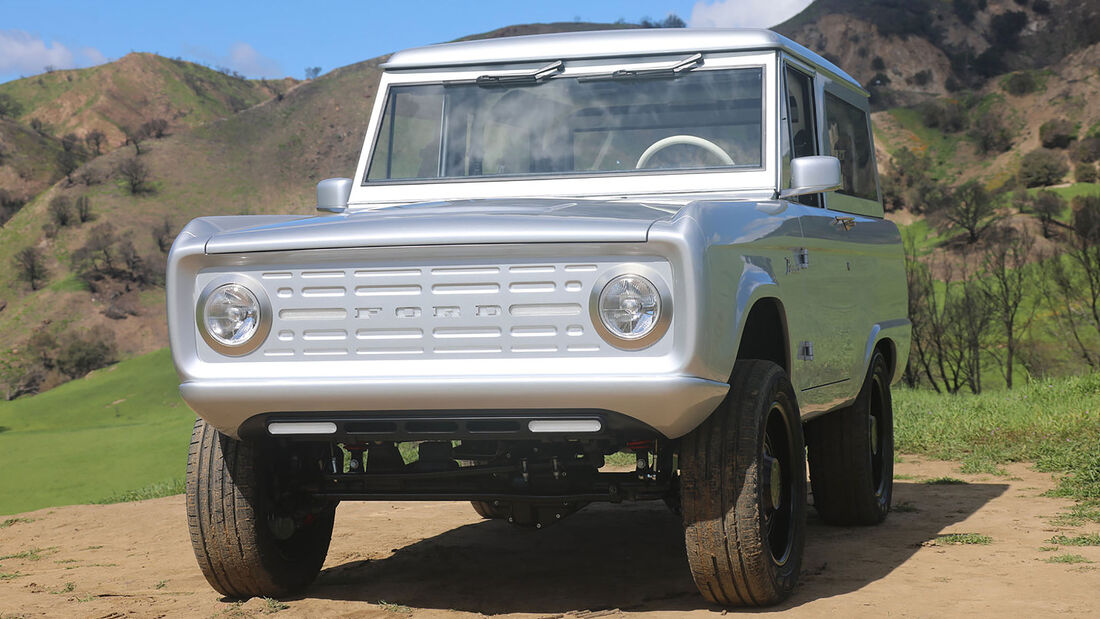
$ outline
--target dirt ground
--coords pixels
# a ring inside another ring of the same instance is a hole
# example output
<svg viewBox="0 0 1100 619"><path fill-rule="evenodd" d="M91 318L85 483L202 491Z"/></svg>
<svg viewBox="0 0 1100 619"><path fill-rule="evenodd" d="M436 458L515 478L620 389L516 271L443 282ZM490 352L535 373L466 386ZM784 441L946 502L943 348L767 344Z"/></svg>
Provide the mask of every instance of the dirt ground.
<svg viewBox="0 0 1100 619"><path fill-rule="evenodd" d="M128 617L257 616L276 611L280 617L453 617L487 615L543 617L592 617L625 614L714 617L723 611L707 605L696 593L684 558L680 524L660 503L591 506L546 531L516 529L500 521L482 521L466 503L353 503L341 505L325 570L305 597L287 600L283 609L256 598L240 605L223 599L207 586L194 561L185 523L183 501L180 496L137 503L51 508L18 516L28 519L0 529L0 558L39 548L35 555L0 559L0 618L48 616L114 618ZM1070 501L1039 496L1053 485L1051 477L1020 465L1010 466L1008 478L959 474L957 464L907 457L896 466L895 511L884 525L871 528L832 528L811 516L801 584L791 601L763 612L799 616L897 616L1100 617L1100 546L1042 550L1052 535L1099 532L1095 523L1078 528L1053 526L1049 519L1070 506ZM990 545L938 545L930 541L945 533L979 533L993 538ZM1047 563L1048 558L1073 553L1094 563ZM934 485L923 481L945 475L963 479L968 484Z"/></svg>

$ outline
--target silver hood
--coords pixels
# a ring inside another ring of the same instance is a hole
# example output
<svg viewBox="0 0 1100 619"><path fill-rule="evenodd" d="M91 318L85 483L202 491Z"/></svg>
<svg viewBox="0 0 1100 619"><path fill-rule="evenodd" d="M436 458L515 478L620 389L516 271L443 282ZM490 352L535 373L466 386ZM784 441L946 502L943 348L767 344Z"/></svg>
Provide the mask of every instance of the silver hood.
<svg viewBox="0 0 1100 619"><path fill-rule="evenodd" d="M609 242L646 242L649 228L654 222L672 218L681 206L635 202L552 199L493 199L426 203L350 212L333 216L252 218L232 217L210 217L205 222L216 230L206 243L206 252L212 254L311 249L464 244Z"/></svg>

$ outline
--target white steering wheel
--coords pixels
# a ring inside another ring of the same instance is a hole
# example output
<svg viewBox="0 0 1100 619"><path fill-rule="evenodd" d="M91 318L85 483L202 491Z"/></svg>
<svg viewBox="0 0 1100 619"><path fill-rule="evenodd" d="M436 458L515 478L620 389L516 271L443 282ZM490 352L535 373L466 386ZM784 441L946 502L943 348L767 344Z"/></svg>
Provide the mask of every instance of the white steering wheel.
<svg viewBox="0 0 1100 619"><path fill-rule="evenodd" d="M701 148L714 155L725 165L734 165L734 161L730 155L715 143L700 137L689 135L674 135L659 140L648 147L639 158L635 168L642 169L657 152L674 145L689 145Z"/></svg>

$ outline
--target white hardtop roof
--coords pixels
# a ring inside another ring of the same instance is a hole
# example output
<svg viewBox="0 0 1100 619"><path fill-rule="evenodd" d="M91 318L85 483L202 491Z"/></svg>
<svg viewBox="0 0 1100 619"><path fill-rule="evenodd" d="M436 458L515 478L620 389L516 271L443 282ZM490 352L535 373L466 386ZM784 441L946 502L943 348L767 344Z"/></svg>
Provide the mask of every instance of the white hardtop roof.
<svg viewBox="0 0 1100 619"><path fill-rule="evenodd" d="M395 53L383 67L388 70L417 69L435 67L590 58L706 52L781 50L823 70L861 90L861 86L855 79L823 57L786 37L769 30L757 29L716 29L671 28L667 29L628 29L542 34L448 43L409 49Z"/></svg>

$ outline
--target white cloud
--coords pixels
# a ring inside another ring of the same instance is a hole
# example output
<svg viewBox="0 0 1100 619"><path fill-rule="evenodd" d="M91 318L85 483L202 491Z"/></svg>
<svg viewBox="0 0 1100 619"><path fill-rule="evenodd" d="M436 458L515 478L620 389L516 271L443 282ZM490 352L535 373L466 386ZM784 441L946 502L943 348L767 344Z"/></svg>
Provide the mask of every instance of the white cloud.
<svg viewBox="0 0 1100 619"><path fill-rule="evenodd" d="M693 7L688 23L690 27L710 28L723 27L768 28L776 25L792 17L811 4L812 0L699 0Z"/></svg>
<svg viewBox="0 0 1100 619"><path fill-rule="evenodd" d="M44 40L20 30L0 30L0 73L24 73L29 74L38 73L48 66L61 69L74 67L75 56L64 44L54 41L48 45Z"/></svg>
<svg viewBox="0 0 1100 619"><path fill-rule="evenodd" d="M0 30L0 75L9 74L37 74L49 67L57 69L66 69L103 63L108 60L98 49L90 47L82 48L77 55L62 43L55 41L48 42L21 30Z"/></svg>
<svg viewBox="0 0 1100 619"><path fill-rule="evenodd" d="M90 47L81 48L81 54L87 61L88 65L92 66L108 62L108 58L101 53L98 49Z"/></svg>
<svg viewBox="0 0 1100 619"><path fill-rule="evenodd" d="M285 75L280 63L274 59L263 55L248 43L242 42L237 42L230 46L227 54L217 54L205 48L196 46L185 46L185 51L203 61L219 68L223 67L237 72L249 77L280 77Z"/></svg>

